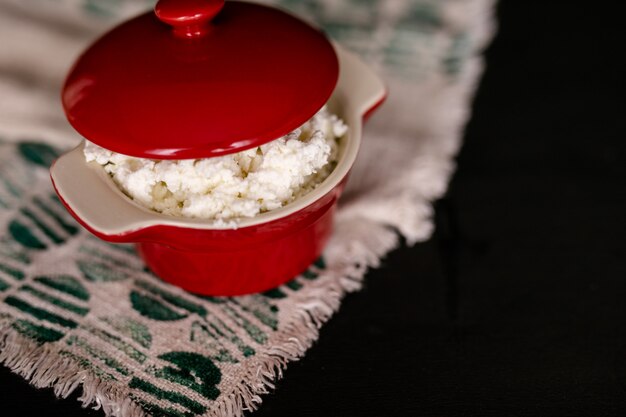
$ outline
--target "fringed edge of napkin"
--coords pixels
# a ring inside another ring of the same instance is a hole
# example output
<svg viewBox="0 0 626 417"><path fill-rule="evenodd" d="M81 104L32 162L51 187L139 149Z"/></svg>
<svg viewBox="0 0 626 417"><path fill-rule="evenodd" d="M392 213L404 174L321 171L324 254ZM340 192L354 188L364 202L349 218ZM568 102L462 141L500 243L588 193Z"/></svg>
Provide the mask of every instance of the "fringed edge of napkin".
<svg viewBox="0 0 626 417"><path fill-rule="evenodd" d="M52 387L55 395L60 398L66 398L81 386L83 392L78 398L84 408L92 404L94 409L102 409L107 416L141 417L146 415L142 408L129 397L127 392L121 392L114 384L104 381L89 371L82 368L71 359L62 357L57 350L48 345L40 345L22 336L9 325L0 330L0 362L25 379L36 388L48 388Z"/></svg>
<svg viewBox="0 0 626 417"><path fill-rule="evenodd" d="M380 229L361 244L357 253L352 251L338 259L339 267L329 269L314 285L313 290L318 298L298 304L293 315L294 319L277 332L277 336L268 346L268 350L255 355L244 365L247 369L228 396L216 401L214 405L205 415L209 417L240 416L246 411L256 410L262 401L262 395L275 388L275 382L282 377L288 363L300 359L317 339L322 325L337 311L344 296L361 288L364 275L369 267L377 266L381 257L397 246L399 238L397 232L379 225ZM105 381L86 369L82 368L71 359L62 357L55 345L40 345L21 335L9 324L0 329L0 362L38 388L52 388L57 397L66 398L80 387L83 393L77 398L84 406L102 410L108 416L131 417L142 417L147 415L140 405L130 398L128 390L120 390L118 384Z"/></svg>

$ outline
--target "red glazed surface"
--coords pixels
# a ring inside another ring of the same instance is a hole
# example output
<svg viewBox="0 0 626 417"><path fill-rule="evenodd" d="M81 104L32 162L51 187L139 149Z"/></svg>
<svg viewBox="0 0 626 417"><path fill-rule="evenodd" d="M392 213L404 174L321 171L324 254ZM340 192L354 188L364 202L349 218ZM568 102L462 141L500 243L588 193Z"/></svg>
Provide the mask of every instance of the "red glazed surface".
<svg viewBox="0 0 626 417"><path fill-rule="evenodd" d="M103 234L89 226L74 212L69 204L61 197L61 201L74 218L89 231L103 240L119 243L137 243L138 251L150 269L159 277L186 290L199 294L227 296L264 291L280 285L302 273L316 259L320 256L331 234L336 206L347 180L347 176L336 187L311 205L288 216L275 221L238 229L199 229L157 225L118 235Z"/></svg>
<svg viewBox="0 0 626 417"><path fill-rule="evenodd" d="M203 36L209 33L212 26L210 22L221 10L224 6L224 0L159 0L155 7L155 13L159 20L173 27L174 32L177 36L185 38L191 38Z"/></svg>
<svg viewBox="0 0 626 417"><path fill-rule="evenodd" d="M161 0L156 9L159 19L151 11L122 24L95 42L79 59L68 76L62 95L63 105L70 124L85 138L107 149L132 156L157 159L188 159L212 157L252 148L282 136L297 128L312 117L328 100L336 86L339 72L338 58L332 45L323 33L285 12L257 4L229 1L223 5L217 0Z"/></svg>
<svg viewBox="0 0 626 417"><path fill-rule="evenodd" d="M247 293L264 291L278 286L295 277L309 267L312 262L319 257L331 234L337 199L340 193L338 188L313 205L282 220L238 230L195 230L194 242L206 249L199 251L175 249L171 246L157 243L139 243L138 249L145 262L156 275L169 282L192 292L213 295L238 295ZM194 229L166 230L162 229L152 231L162 240L165 235L178 240L183 232Z"/></svg>

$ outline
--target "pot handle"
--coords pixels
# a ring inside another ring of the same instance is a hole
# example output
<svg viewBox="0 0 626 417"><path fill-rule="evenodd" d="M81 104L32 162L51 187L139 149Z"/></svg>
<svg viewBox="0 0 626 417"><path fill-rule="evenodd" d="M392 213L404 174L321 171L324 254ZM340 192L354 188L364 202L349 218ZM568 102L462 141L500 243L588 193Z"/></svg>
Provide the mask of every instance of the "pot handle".
<svg viewBox="0 0 626 417"><path fill-rule="evenodd" d="M53 164L50 169L51 180L58 195L65 206L77 221L97 236L106 240L122 242L129 241L123 237L131 232L146 227L159 220L157 214L141 207L129 199L110 181L106 172L95 162L85 163L84 146L84 140L78 147L58 158ZM130 211L128 205L138 206Z"/></svg>
<svg viewBox="0 0 626 417"><path fill-rule="evenodd" d="M370 115L384 102L388 94L388 90L385 84L378 74L373 70L356 55L348 51L343 47L335 43L335 48L340 58L340 63L341 67L337 90L350 93L352 96L350 100L339 97L339 99L343 101L351 104L357 108L346 109L348 113L354 111L358 114L361 114L364 120L367 120Z"/></svg>

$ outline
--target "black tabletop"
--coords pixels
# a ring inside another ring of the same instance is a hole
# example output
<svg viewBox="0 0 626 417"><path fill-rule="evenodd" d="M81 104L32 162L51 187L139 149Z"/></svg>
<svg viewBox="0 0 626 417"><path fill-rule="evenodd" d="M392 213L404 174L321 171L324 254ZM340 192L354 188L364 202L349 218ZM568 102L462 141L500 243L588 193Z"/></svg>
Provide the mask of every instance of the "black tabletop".
<svg viewBox="0 0 626 417"><path fill-rule="evenodd" d="M363 290L347 297L338 314L322 329L320 339L301 361L291 364L273 394L267 395L256 416L626 416L626 173L624 67L620 59L625 50L619 42L623 30L622 15L595 2L519 2L502 0L498 10L500 31L487 53L487 68L474 103L456 173L446 196L436 204L436 230L430 241L393 251L380 269L369 272ZM37 390L2 367L0 374L0 399L5 415L38 416L102 416L101 412L81 409L75 398L56 400L50 390Z"/></svg>

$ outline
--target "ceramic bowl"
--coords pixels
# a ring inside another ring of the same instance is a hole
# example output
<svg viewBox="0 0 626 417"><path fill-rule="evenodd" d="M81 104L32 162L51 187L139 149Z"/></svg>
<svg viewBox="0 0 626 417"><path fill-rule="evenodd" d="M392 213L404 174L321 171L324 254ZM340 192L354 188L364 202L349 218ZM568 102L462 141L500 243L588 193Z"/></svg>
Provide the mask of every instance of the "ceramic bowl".
<svg viewBox="0 0 626 417"><path fill-rule="evenodd" d="M84 143L59 158L51 168L51 178L55 189L63 203L78 222L95 235L106 241L122 243L136 243L138 251L148 267L160 278L191 292L208 295L237 295L267 290L282 284L301 273L320 256L331 234L337 202L343 190L360 147L363 122L384 99L386 95L384 84L372 70L354 55L335 44L340 64L339 82L329 102L329 109L342 118L350 129L340 142L339 158L336 168L315 190L281 208L238 221L238 228L217 227L207 220L167 216L142 207L124 194L99 164L86 162L83 152Z"/></svg>

